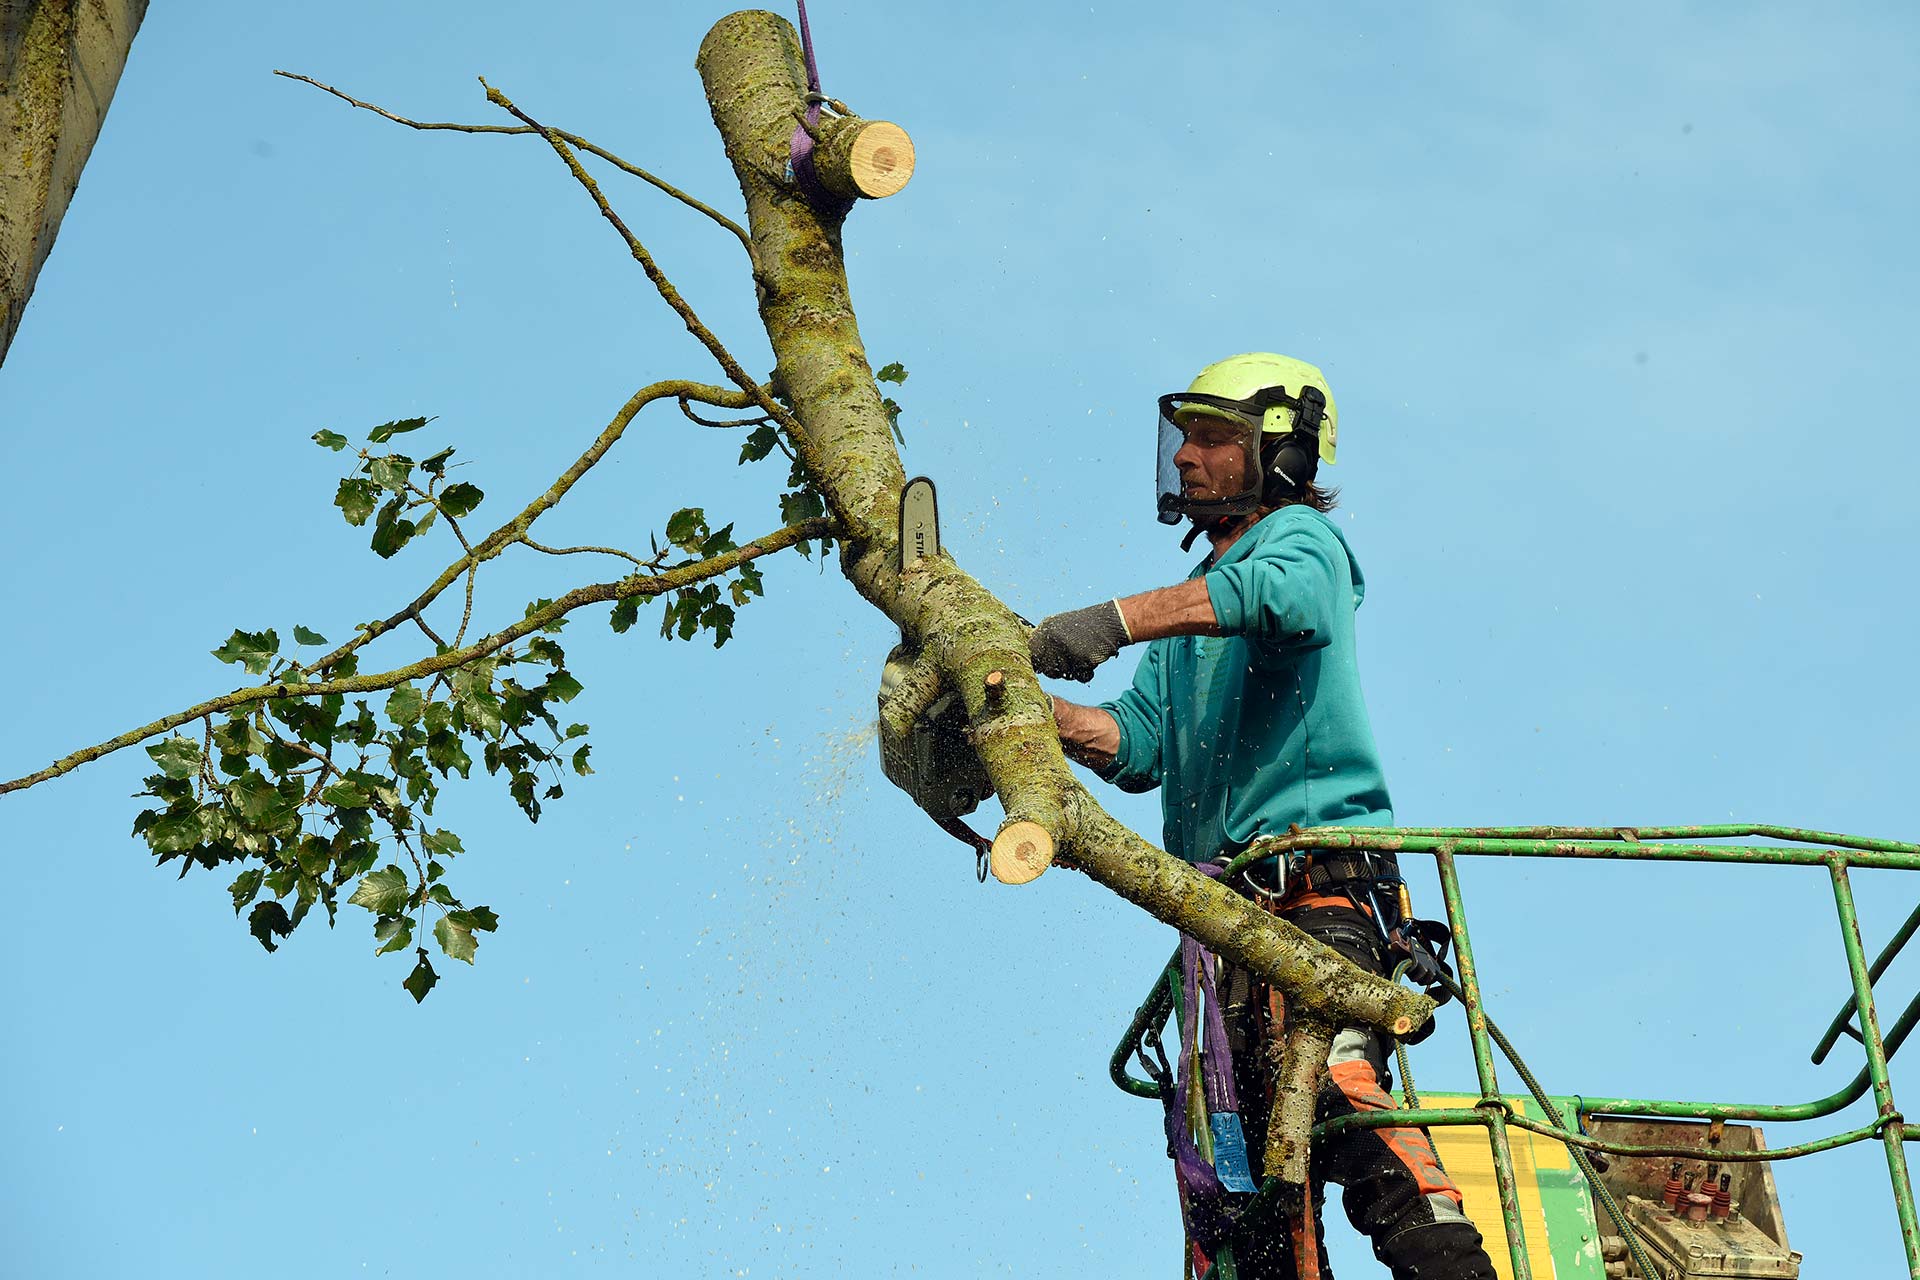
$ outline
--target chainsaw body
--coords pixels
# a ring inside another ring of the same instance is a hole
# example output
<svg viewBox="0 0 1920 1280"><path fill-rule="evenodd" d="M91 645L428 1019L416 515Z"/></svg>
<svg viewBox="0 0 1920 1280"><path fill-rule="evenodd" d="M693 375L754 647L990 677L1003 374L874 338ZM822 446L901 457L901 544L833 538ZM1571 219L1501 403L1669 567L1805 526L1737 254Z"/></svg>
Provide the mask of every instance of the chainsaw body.
<svg viewBox="0 0 1920 1280"><path fill-rule="evenodd" d="M904 734L891 730L883 716L879 727L883 774L935 820L945 823L968 815L993 793L993 784L969 742L967 713L961 699L950 689L935 699ZM901 493L899 542L902 572L941 553L936 492L933 483L924 476L909 481ZM882 669L879 698L883 705L909 674L919 650L905 640L890 652Z"/></svg>
<svg viewBox="0 0 1920 1280"><path fill-rule="evenodd" d="M993 784L968 740L968 719L964 705L955 692L947 691L934 701L905 734L890 731L883 719L880 728L880 748L884 775L934 819L955 819L973 812L993 791ZM911 668L916 652L904 644L894 647L883 667L879 697L883 703Z"/></svg>

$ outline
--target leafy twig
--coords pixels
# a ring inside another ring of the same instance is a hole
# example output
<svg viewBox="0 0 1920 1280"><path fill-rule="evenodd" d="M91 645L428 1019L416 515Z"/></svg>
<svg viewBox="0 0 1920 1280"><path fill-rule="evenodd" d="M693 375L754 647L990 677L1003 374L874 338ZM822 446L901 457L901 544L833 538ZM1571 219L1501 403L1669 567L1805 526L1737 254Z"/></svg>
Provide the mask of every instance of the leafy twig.
<svg viewBox="0 0 1920 1280"><path fill-rule="evenodd" d="M830 537L837 527L831 519L817 518L791 525L727 551L653 574L633 574L616 581L593 584L569 591L499 632L390 671L311 681L280 682L238 689L200 703L61 758L40 771L0 783L0 794L24 789L65 774L82 765L202 717L243 708L274 698L303 698L377 691L458 667L487 656L585 606L636 597L650 598L722 575L756 559L805 541Z"/></svg>
<svg viewBox="0 0 1920 1280"><path fill-rule="evenodd" d="M681 396L718 407L736 409L749 407L757 401L747 393L686 380L668 380L651 384L635 392L577 460L518 514L474 545L471 551L447 566L438 577L410 603L384 620L362 627L356 636L307 666L308 670L323 671L366 644L409 621L416 623L438 644L445 644L423 621L424 611L442 592L473 565L496 556L513 544L541 515L558 503L579 479L606 455L641 409L659 399Z"/></svg>

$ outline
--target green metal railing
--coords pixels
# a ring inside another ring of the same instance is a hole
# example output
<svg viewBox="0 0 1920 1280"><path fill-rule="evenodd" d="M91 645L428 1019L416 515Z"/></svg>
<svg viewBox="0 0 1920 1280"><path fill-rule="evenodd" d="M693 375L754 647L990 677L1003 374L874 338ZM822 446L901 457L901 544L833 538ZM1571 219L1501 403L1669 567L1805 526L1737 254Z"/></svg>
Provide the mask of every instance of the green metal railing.
<svg viewBox="0 0 1920 1280"><path fill-rule="evenodd" d="M1909 1129L1895 1104L1887 1063L1920 1021L1920 993L1882 1037L1872 985L1920 927L1919 906L1870 965L1865 958L1849 871L1854 868L1920 871L1920 845L1785 827L1729 825L1673 827L1316 828L1258 841L1232 863L1229 872L1264 857L1331 849L1434 856L1453 938L1459 982L1478 1079L1480 1101L1469 1108L1409 1108L1339 1117L1316 1128L1316 1137L1358 1128L1476 1125L1486 1128L1514 1280L1532 1280L1508 1135L1510 1127L1541 1133L1573 1148L1625 1156L1699 1156L1700 1150L1604 1142L1580 1132L1585 1117L1599 1115L1726 1121L1804 1121L1837 1113L1872 1090L1877 1110L1872 1122L1819 1140L1767 1151L1714 1153L1723 1162L1787 1160L1876 1138L1883 1144L1910 1277L1920 1280L1920 1237L1904 1143L1920 1139L1920 1123ZM1546 1124L1523 1115L1498 1085L1492 1042L1455 862L1457 856L1528 857L1818 866L1829 874L1854 993L1814 1050L1813 1063L1821 1063L1843 1033L1860 1041L1867 1062L1852 1082L1828 1096L1799 1104L1756 1104L1579 1095L1571 1125ZM1164 1022L1172 1002L1168 983L1158 979L1110 1061L1110 1074L1119 1087L1137 1096L1158 1098L1159 1085L1130 1075L1127 1063L1144 1036ZM1708 844L1705 840L1778 840L1772 845Z"/></svg>

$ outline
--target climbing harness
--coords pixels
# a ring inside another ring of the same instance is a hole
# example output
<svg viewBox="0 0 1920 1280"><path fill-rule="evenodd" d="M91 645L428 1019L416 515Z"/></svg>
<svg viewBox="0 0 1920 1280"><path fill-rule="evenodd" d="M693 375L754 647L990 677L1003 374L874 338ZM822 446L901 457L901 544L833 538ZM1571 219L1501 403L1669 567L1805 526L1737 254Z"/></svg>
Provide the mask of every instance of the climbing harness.
<svg viewBox="0 0 1920 1280"><path fill-rule="evenodd" d="M1215 976L1216 956L1186 934L1121 1044L1148 1073L1162 1106L1168 1154L1173 1161L1191 1272L1208 1280L1233 1280L1238 1271L1233 1245L1272 1232L1275 1241L1284 1236L1297 1277L1319 1277L1321 1244L1314 1186L1284 1187L1272 1176L1257 1184L1251 1176L1222 1001ZM1290 891L1344 897L1358 905L1372 900L1370 929L1331 921L1315 933L1322 940L1398 958L1394 981L1408 976L1445 999L1452 975L1444 957L1451 938L1445 925L1413 917L1410 894L1392 854L1323 849L1295 851L1280 859L1252 849L1194 866L1203 874L1231 882L1267 910L1276 912ZM1170 1068L1160 1030L1172 1016L1180 1032L1177 1071ZM1269 1036L1278 1037L1286 1023L1285 1000L1269 989ZM1411 1107L1415 1105L1404 1046L1396 1042L1395 1055ZM1421 1040L1432 1030L1432 1021L1408 1040ZM1437 1167L1440 1163L1430 1135L1425 1136ZM1122 1078L1116 1053L1115 1079Z"/></svg>
<svg viewBox="0 0 1920 1280"><path fill-rule="evenodd" d="M1198 949L1198 968L1205 972L1214 958L1186 935L1136 1015L1109 1066L1114 1082L1127 1092L1160 1098L1167 1115L1169 1155L1175 1160L1183 1218L1197 1272L1210 1280L1231 1280L1235 1275L1228 1238L1234 1222L1262 1212L1275 1197L1276 1181L1269 1177L1254 1196L1226 1196L1222 1179L1197 1144L1180 1129L1191 1077L1171 1075L1159 1035L1171 1012L1180 1014L1181 1060L1209 1064L1211 1044L1199 1044L1192 1007L1195 985L1189 976L1188 945ZM1457 998L1465 1009L1467 996L1446 958L1453 936L1445 924L1413 918L1410 896L1392 853L1316 849L1274 856L1256 844L1236 856L1196 866L1204 874L1247 884L1262 904L1277 902L1286 884L1276 884L1279 857L1285 856L1286 883L1302 876L1315 892L1341 891L1358 903L1361 893L1372 897L1378 911L1375 920L1396 960L1392 980L1410 979L1439 1004ZM1565 1147L1642 1276L1659 1276L1645 1250L1639 1229L1600 1176L1611 1166L1605 1155L1569 1142ZM1480 1010L1489 1039L1512 1064L1553 1130L1585 1135L1578 1115L1571 1125L1500 1027ZM1319 1274L1311 1200L1291 1214L1287 1226L1299 1276ZM1406 1108L1421 1108L1403 1041L1395 1044L1394 1056ZM1129 1054L1147 1070L1152 1085L1129 1078L1124 1067ZM1425 1142L1439 1166L1439 1152L1429 1132ZM1211 997L1212 985L1202 982L1198 993ZM1226 1072L1231 1077L1231 1058L1222 1056ZM1217 1036L1224 1056L1225 1036Z"/></svg>
<svg viewBox="0 0 1920 1280"><path fill-rule="evenodd" d="M1190 1271L1211 1280L1233 1280L1237 1273L1232 1240L1260 1215L1278 1209L1300 1280L1319 1280L1319 1242L1312 1186L1299 1187L1297 1202L1284 1206L1253 1179L1217 969L1218 957L1197 939L1183 932L1178 950L1138 1016L1130 1038L1133 1055L1154 1081L1162 1104L1167 1151L1174 1167ZM1181 1031L1177 1069L1170 1065L1160 1031L1172 1013ZM1284 1005L1269 991L1274 1026L1284 1023ZM1227 868L1218 863L1195 865L1205 875L1220 877Z"/></svg>

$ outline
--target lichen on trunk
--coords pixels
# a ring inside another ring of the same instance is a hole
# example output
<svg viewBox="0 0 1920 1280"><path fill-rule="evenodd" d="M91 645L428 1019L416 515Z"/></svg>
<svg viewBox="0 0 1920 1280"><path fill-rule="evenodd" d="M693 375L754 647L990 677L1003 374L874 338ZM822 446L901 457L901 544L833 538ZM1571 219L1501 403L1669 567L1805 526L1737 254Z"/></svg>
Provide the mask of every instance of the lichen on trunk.
<svg viewBox="0 0 1920 1280"><path fill-rule="evenodd" d="M147 9L147 0L0 0L0 363L5 357L99 132L136 33Z"/></svg>

